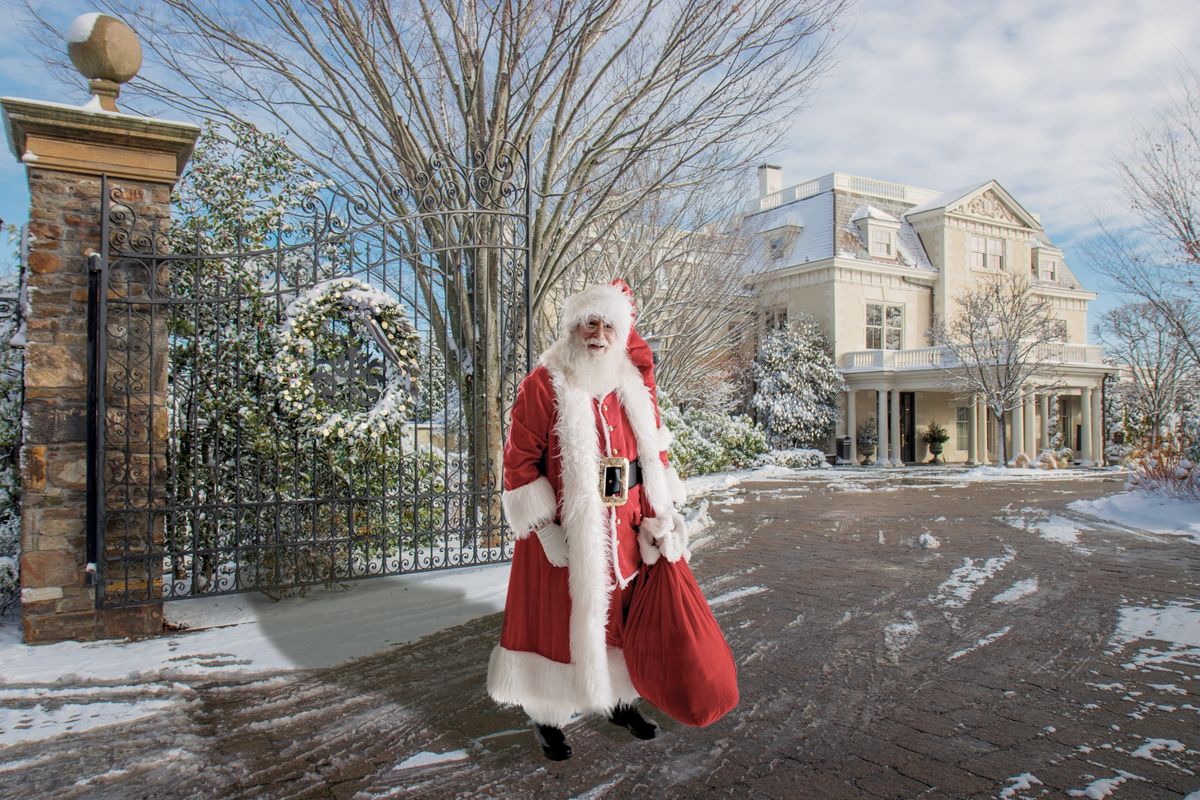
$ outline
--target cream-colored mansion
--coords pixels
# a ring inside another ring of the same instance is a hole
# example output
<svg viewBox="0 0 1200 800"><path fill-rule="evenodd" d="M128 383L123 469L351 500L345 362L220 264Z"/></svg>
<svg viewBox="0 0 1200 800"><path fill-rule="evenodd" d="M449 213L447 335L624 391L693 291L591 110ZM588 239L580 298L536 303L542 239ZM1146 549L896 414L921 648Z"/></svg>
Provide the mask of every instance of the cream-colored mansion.
<svg viewBox="0 0 1200 800"><path fill-rule="evenodd" d="M929 460L928 449L919 437L930 421L938 421L951 433L943 454L949 462L984 463L996 461L998 436L1007 435L1009 458L1021 452L1034 456L1046 445L1048 420L1056 406L1065 443L1082 463L1103 463L1101 395L1105 372L1101 348L1087 344L1087 305L1096 295L1082 288L1038 220L994 180L944 193L834 172L784 189L779 167L759 167L759 197L745 221L756 237L764 267L754 280L759 311L767 329L785 324L788 316L805 311L823 324L848 385L837 435L854 434L858 425L874 417L879 430L877 462L894 464ZM982 277L1004 271L1022 272L1051 300L1061 324L1061 351L1054 353L1053 394L1030 389L1023 404L1009 414L1005 432L981 403L949 391L945 373L934 365L941 353L929 345L928 332L935 317L946 320L955 314L958 293Z"/></svg>

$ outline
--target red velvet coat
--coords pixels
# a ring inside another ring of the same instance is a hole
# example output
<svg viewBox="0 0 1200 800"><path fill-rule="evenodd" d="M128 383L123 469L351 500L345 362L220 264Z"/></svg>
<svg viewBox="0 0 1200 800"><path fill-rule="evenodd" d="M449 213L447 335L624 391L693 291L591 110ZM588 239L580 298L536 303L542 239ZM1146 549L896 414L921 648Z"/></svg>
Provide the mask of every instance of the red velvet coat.
<svg viewBox="0 0 1200 800"><path fill-rule="evenodd" d="M621 650L607 633L612 594L634 578L643 560L638 535L644 517L667 518L682 499L682 487L666 463L667 433L660 428L649 350L639 336L630 334L630 358L624 365L617 390L598 400L572 385L565 347L555 345L520 386L504 451L504 507L507 519L517 535L500 644L493 651L489 666L488 691L498 702L521 705L533 719L546 724L562 724L576 712L605 711L620 701L631 702L637 695L629 681ZM631 490L628 503L615 509L601 505L599 493L599 459L602 454L640 459L643 482ZM550 519L561 523L567 538L568 568L553 567L546 558L537 535L527 535Z"/></svg>

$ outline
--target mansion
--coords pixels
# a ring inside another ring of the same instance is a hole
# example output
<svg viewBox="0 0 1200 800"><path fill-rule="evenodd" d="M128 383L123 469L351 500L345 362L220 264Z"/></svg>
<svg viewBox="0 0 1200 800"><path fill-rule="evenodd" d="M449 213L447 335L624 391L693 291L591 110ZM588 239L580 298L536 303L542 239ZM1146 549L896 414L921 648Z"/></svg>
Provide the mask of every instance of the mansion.
<svg viewBox="0 0 1200 800"><path fill-rule="evenodd" d="M759 196L744 220L755 237L763 266L754 279L757 308L768 329L784 325L791 314L808 313L822 324L847 385L836 437L851 435L850 460L858 461L855 429L873 418L878 429L878 464L929 461L928 449L918 436L934 420L951 433L943 454L949 463L995 463L1000 436L1007 437L1007 453L1033 456L1048 445L1050 419L1057 413L1059 430L1082 464L1103 463L1102 390L1107 371L1100 347L1087 344L1087 306L1097 296L1080 285L1038 220L994 180L944 193L837 172L784 188L780 167L759 167ZM1047 392L1031 385L1021 405L1006 414L1004 430L982 402L949 390L939 348L928 346L933 320L953 318L959 294L985 276L1006 272L1023 272L1052 303L1061 333Z"/></svg>

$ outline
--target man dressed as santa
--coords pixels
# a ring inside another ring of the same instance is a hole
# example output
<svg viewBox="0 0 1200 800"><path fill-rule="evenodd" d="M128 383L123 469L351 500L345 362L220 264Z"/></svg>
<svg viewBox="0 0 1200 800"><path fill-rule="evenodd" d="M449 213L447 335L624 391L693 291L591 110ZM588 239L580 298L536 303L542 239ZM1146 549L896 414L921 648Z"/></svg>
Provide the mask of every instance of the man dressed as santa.
<svg viewBox="0 0 1200 800"><path fill-rule="evenodd" d="M649 348L632 329L636 310L624 285L594 285L565 299L559 337L520 385L505 446L503 509L516 538L501 639L489 659L488 692L498 703L521 706L532 721L546 757L562 761L572 753L560 728L577 714L602 713L640 739L653 739L657 728L632 706L638 695L630 681L622 650L623 623L643 563L653 563L661 554L673 561L686 551L686 529L676 506L683 501L682 485L667 461L668 432L660 426Z"/></svg>

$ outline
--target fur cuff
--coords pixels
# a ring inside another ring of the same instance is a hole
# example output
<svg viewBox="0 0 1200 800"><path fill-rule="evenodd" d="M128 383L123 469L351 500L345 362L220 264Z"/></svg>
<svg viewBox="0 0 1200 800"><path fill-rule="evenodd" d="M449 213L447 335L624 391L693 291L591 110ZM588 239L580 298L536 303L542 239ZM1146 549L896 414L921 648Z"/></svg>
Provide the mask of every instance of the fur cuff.
<svg viewBox="0 0 1200 800"><path fill-rule="evenodd" d="M683 508L686 503L687 497L686 487L675 468L672 466L667 468L666 475L668 490L672 501L677 509Z"/></svg>
<svg viewBox="0 0 1200 800"><path fill-rule="evenodd" d="M554 492L546 477L542 476L528 484L502 493L502 505L505 516L517 539L521 539L554 518L557 506Z"/></svg>

